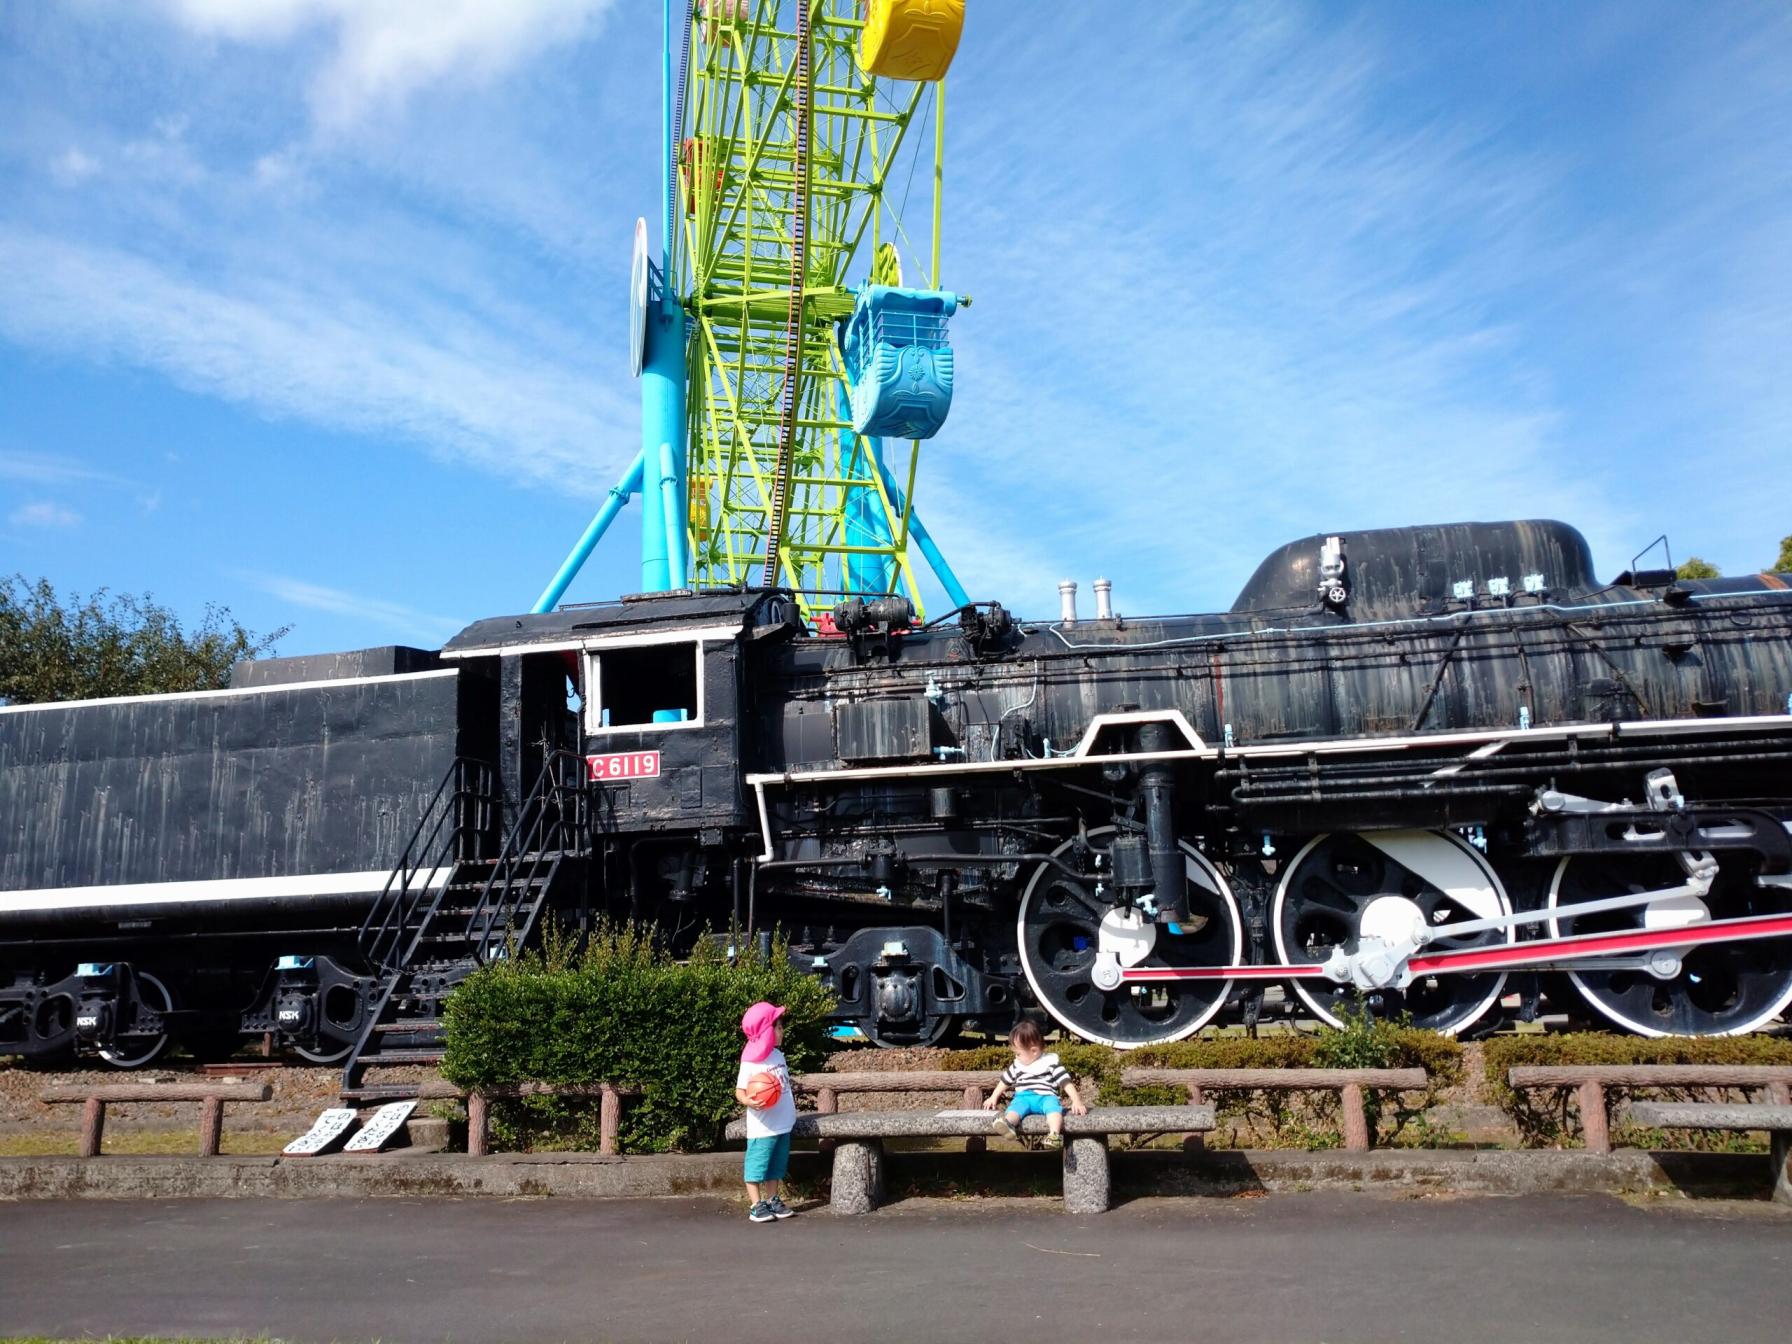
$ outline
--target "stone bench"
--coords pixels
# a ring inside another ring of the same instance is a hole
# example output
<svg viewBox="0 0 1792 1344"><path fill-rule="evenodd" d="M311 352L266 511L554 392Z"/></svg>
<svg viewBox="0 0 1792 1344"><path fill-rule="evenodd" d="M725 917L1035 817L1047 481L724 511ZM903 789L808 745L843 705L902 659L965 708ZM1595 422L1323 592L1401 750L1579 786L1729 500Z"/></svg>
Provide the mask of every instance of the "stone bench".
<svg viewBox="0 0 1792 1344"><path fill-rule="evenodd" d="M836 1213L861 1214L873 1211L884 1196L884 1141L892 1138L987 1137L996 1116L980 1111L882 1111L798 1114L792 1137L834 1141L830 1206ZM1105 1212L1111 1203L1107 1136L1114 1134L1183 1133L1211 1130L1215 1124L1213 1107L1189 1105L1157 1107L1094 1107L1084 1116L1064 1115L1063 1196L1066 1213L1087 1214ZM1044 1116L1026 1116L1019 1127L1023 1135L1043 1135L1049 1131ZM745 1120L731 1122L725 1134L731 1139L745 1138Z"/></svg>
<svg viewBox="0 0 1792 1344"><path fill-rule="evenodd" d="M1513 1089L1543 1088L1576 1088L1586 1151L1601 1153L1612 1151L1605 1088L1723 1087L1766 1090L1773 1105L1792 1105L1792 1067L1733 1065L1567 1065L1513 1067L1507 1076Z"/></svg>
<svg viewBox="0 0 1792 1344"><path fill-rule="evenodd" d="M1423 1068L1385 1069L1300 1068L1176 1069L1136 1067L1122 1069L1122 1083L1126 1086L1179 1086L1187 1089L1191 1105L1204 1104L1206 1091L1228 1089L1302 1091L1337 1091L1341 1100L1341 1119L1345 1150L1355 1152L1369 1152L1371 1141L1365 1110L1366 1089L1415 1090L1428 1086L1428 1076ZM1184 1146L1198 1150L1203 1141L1197 1133Z"/></svg>
<svg viewBox="0 0 1792 1344"><path fill-rule="evenodd" d="M1777 1203L1792 1205L1792 1105L1781 1104L1636 1102L1629 1105L1624 1114L1628 1122L1639 1127L1665 1129L1682 1128L1733 1131L1766 1131L1770 1133L1772 1170L1774 1179L1772 1198Z"/></svg>
<svg viewBox="0 0 1792 1344"><path fill-rule="evenodd" d="M107 1106L112 1103L146 1102L150 1103L199 1102L199 1155L217 1157L220 1147L224 1104L266 1102L272 1095L271 1085L264 1083L220 1083L181 1084L142 1084L62 1085L46 1088L39 1097L45 1104L84 1104L79 1156L86 1158L100 1157Z"/></svg>
<svg viewBox="0 0 1792 1344"><path fill-rule="evenodd" d="M816 1114L838 1113L838 1099L843 1094L859 1094L933 1092L958 1093L964 1109L978 1109L1001 1077L1000 1071L889 1070L828 1073L811 1073L795 1075L792 1080L797 1089L814 1097ZM967 1136L965 1149L968 1153L986 1150L987 1134ZM832 1151L833 1140L823 1140L822 1151Z"/></svg>
<svg viewBox="0 0 1792 1344"><path fill-rule="evenodd" d="M640 1088L604 1082L586 1084L527 1082L507 1085L495 1085L472 1090L467 1093L468 1131L467 1149L470 1156L485 1156L490 1154L490 1101L539 1096L599 1098L599 1154L607 1156L617 1155L622 1098L641 1095Z"/></svg>

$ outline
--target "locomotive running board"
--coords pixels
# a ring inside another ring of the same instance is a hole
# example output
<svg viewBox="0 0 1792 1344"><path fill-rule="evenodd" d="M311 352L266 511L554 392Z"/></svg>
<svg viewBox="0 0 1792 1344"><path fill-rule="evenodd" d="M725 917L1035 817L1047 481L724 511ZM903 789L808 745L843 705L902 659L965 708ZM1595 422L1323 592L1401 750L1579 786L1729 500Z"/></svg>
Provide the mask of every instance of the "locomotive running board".
<svg viewBox="0 0 1792 1344"><path fill-rule="evenodd" d="M1539 968L1588 956L1612 955L1792 935L1792 914L1713 921L1669 929L1631 930L1561 937L1413 956L1406 964L1413 975ZM1211 967L1146 967L1122 968L1121 983L1156 983L1182 981L1239 979L1257 981L1276 981L1292 979L1331 979L1323 964L1251 965Z"/></svg>

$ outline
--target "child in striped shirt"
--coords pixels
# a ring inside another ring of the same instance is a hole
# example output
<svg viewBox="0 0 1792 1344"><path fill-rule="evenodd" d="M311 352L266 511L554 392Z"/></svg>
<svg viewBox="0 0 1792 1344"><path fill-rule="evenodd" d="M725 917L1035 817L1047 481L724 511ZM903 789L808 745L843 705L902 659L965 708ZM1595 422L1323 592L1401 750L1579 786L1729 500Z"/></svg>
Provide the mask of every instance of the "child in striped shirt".
<svg viewBox="0 0 1792 1344"><path fill-rule="evenodd" d="M1013 1092L1013 1099L1002 1116L995 1121L991 1131L1013 1138L1024 1115L1041 1114L1046 1117L1049 1133L1045 1143L1048 1148L1062 1148L1063 1110L1058 1094L1061 1089L1068 1094L1072 1114L1083 1115L1087 1110L1071 1077L1055 1053L1045 1053L1042 1034L1036 1022L1023 1018L1012 1029L1009 1040L1015 1054L983 1108L994 1111L1005 1091Z"/></svg>

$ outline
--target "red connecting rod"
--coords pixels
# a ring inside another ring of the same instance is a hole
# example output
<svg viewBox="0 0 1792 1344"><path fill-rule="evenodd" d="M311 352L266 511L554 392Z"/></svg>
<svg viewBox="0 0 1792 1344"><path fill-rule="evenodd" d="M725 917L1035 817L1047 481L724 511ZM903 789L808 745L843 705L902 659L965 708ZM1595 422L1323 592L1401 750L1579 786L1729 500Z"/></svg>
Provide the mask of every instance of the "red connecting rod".
<svg viewBox="0 0 1792 1344"><path fill-rule="evenodd" d="M1553 938L1416 955L1407 962L1412 974L1465 973L1547 966L1555 962L1590 956L1609 955L1792 935L1792 914L1712 921L1667 929L1629 930ZM1125 967L1120 974L1123 983L1238 979L1271 981L1302 978L1329 979L1323 965L1310 963L1287 965L1249 965L1206 967ZM1571 907L1561 913L1571 915Z"/></svg>

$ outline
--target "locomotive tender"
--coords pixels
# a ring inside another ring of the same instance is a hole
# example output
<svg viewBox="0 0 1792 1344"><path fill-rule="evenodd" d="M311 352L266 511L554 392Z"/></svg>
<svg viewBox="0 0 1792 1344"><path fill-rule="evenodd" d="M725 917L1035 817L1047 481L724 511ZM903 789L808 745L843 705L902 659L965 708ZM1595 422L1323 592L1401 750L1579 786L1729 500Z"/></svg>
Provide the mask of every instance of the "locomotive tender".
<svg viewBox="0 0 1792 1344"><path fill-rule="evenodd" d="M1664 570L1597 582L1584 538L1563 523L1535 521L1324 534L1275 550L1226 614L1023 622L989 602L917 628L901 598L845 601L819 636L781 589L663 594L475 623L436 653L398 649L242 664L229 691L0 709L0 1050L45 1057L88 1048L121 1067L148 1062L176 1038L203 1046L267 1031L312 1060L345 1060L352 1092L370 1067L435 1058L441 998L474 966L533 938L550 918L584 928L598 915L652 919L677 947L723 931L763 938L774 925L839 998L838 1017L881 1043L936 1042L961 1024L1000 1028L1034 1005L1080 1037L1126 1046L1183 1038L1210 1022L1277 1009L1337 1024L1355 999L1446 1033L1485 1029L1511 1013L1569 1012L1648 1034L1747 1033L1792 1005L1792 592L1784 575L1683 582Z"/></svg>

